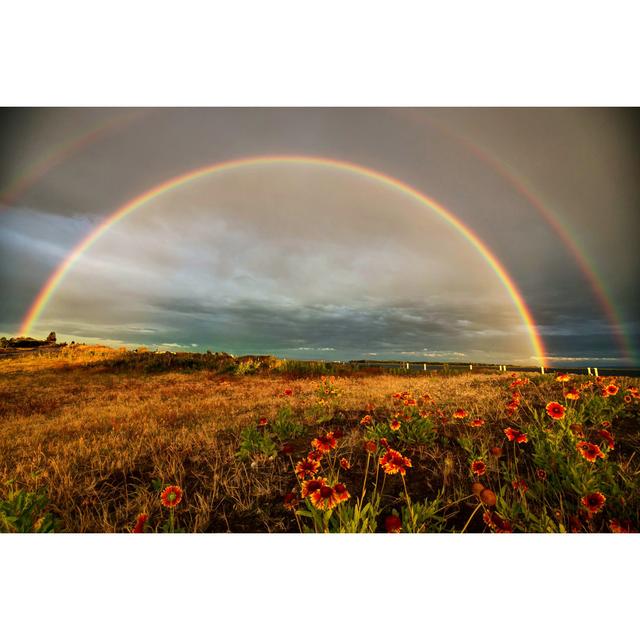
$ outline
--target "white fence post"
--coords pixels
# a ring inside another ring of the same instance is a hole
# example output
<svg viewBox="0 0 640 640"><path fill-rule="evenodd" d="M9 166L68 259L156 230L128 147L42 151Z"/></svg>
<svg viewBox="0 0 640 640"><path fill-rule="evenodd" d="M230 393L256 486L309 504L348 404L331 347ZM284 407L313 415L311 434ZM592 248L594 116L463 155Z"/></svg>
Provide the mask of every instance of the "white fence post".
<svg viewBox="0 0 640 640"><path fill-rule="evenodd" d="M591 367L588 367L588 375L592 375Z"/></svg>
<svg viewBox="0 0 640 640"><path fill-rule="evenodd" d="M474 369L473 368L473 366L471 363L469 366L470 370Z"/></svg>
<svg viewBox="0 0 640 640"><path fill-rule="evenodd" d="M594 368L595 376L599 376L598 369L599 368Z"/></svg>
<svg viewBox="0 0 640 640"><path fill-rule="evenodd" d="M539 367L541 368L541 374L544 374L545 373L545 369L544 366Z"/></svg>
<svg viewBox="0 0 640 640"><path fill-rule="evenodd" d="M423 370L425 371L427 370L427 366L425 362L423 365Z"/></svg>

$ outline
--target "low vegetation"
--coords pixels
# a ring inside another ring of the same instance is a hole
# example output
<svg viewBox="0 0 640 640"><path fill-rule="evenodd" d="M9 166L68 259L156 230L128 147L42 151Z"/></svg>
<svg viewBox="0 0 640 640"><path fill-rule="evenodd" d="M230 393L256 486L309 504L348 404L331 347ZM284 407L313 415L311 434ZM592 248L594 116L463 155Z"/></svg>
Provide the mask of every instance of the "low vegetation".
<svg viewBox="0 0 640 640"><path fill-rule="evenodd" d="M14 532L387 532L626 532L640 529L640 398L637 379L530 373L405 374L355 369L345 365L290 363L271 358L233 358L225 354L162 354L73 345L45 353L29 353L0 361L0 530Z"/></svg>

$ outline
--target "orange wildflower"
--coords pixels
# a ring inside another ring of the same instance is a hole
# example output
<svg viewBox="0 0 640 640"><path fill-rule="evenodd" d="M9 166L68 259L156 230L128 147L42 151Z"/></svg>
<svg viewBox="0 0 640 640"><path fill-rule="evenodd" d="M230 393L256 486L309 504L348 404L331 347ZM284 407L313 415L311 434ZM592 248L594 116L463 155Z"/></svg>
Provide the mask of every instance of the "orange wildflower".
<svg viewBox="0 0 640 640"><path fill-rule="evenodd" d="M295 468L295 472L299 479L303 480L307 477L313 477L317 473L320 468L320 464L318 461L307 458L301 460L297 463Z"/></svg>
<svg viewBox="0 0 640 640"><path fill-rule="evenodd" d="M371 415L366 414L360 421L360 425L362 426L366 426L371 425L372 421L372 419Z"/></svg>
<svg viewBox="0 0 640 640"><path fill-rule="evenodd" d="M613 519L609 521L609 527L612 533L637 533L639 532L632 528L632 525L630 520L621 521L617 519Z"/></svg>
<svg viewBox="0 0 640 640"><path fill-rule="evenodd" d="M574 388L572 388L565 391L564 396L566 399L571 400L577 400L580 398L580 394L578 390Z"/></svg>
<svg viewBox="0 0 640 640"><path fill-rule="evenodd" d="M351 467L349 460L343 457L344 458L341 458L339 462L341 467L346 470L349 470Z"/></svg>
<svg viewBox="0 0 640 640"><path fill-rule="evenodd" d="M343 483L338 483L334 485L333 490L338 504L347 500L351 497L346 487Z"/></svg>
<svg viewBox="0 0 640 640"><path fill-rule="evenodd" d="M579 441L576 446L578 451L584 458L590 462L594 463L598 457L603 458L605 457L603 453L598 446L592 443L585 441Z"/></svg>
<svg viewBox="0 0 640 640"><path fill-rule="evenodd" d="M301 493L302 498L305 498L311 495L317 491L322 487L326 485L326 479L322 478L317 478L308 480L302 482Z"/></svg>
<svg viewBox="0 0 640 640"><path fill-rule="evenodd" d="M379 459L379 463L382 467L385 473L390 474L400 473L402 475L406 475L406 469L412 467L411 460L407 457L404 456L394 449L389 448L385 454Z"/></svg>
<svg viewBox="0 0 640 640"><path fill-rule="evenodd" d="M287 510L294 511L299 503L299 500L294 492L290 492L285 495L283 500L284 506Z"/></svg>
<svg viewBox="0 0 640 640"><path fill-rule="evenodd" d="M571 378L570 374L566 373L561 373L563 374L558 374L556 378L556 381L561 382L568 382Z"/></svg>
<svg viewBox="0 0 640 640"><path fill-rule="evenodd" d="M528 490L528 486L525 480L521 479L517 479L513 481L512 482L512 486L514 490L518 490L524 493Z"/></svg>
<svg viewBox="0 0 640 640"><path fill-rule="evenodd" d="M365 451L370 454L375 453L377 449L377 445L374 441L368 440L370 441L365 441L364 445Z"/></svg>
<svg viewBox="0 0 640 640"><path fill-rule="evenodd" d="M310 495L310 499L315 508L322 510L328 510L333 508L338 504L339 500L334 488L325 484Z"/></svg>
<svg viewBox="0 0 640 640"><path fill-rule="evenodd" d="M331 431L314 439L313 439L311 443L314 448L323 453L327 453L333 449L337 446L337 441L334 435Z"/></svg>
<svg viewBox="0 0 640 640"><path fill-rule="evenodd" d="M395 515L390 515L385 518L385 528L388 533L400 533L402 528L402 523L399 517Z"/></svg>
<svg viewBox="0 0 640 640"><path fill-rule="evenodd" d="M401 423L398 419L394 419L390 424L390 428L392 431L396 431L400 429L401 425Z"/></svg>
<svg viewBox="0 0 640 640"><path fill-rule="evenodd" d="M259 427L263 427L267 426L268 422L267 418L263 417L264 418L260 418L258 424Z"/></svg>
<svg viewBox="0 0 640 640"><path fill-rule="evenodd" d="M536 472L535 472L538 479L543 481L546 480L547 476L547 474L545 470L543 469L537 469Z"/></svg>
<svg viewBox="0 0 640 640"><path fill-rule="evenodd" d="M479 476L484 475L486 471L486 464L481 460L476 460L472 462L471 469L472 473Z"/></svg>
<svg viewBox="0 0 640 640"><path fill-rule="evenodd" d="M468 413L463 409L457 409L453 414L453 418L456 419L463 419L467 417Z"/></svg>
<svg viewBox="0 0 640 640"><path fill-rule="evenodd" d="M479 418L472 420L471 425L473 427L480 427L484 425L485 424L485 420Z"/></svg>
<svg viewBox="0 0 640 640"><path fill-rule="evenodd" d="M623 400L626 404L631 403L632 399L633 398L629 395L624 395Z"/></svg>
<svg viewBox="0 0 640 640"><path fill-rule="evenodd" d="M161 493L161 499L162 505L168 508L174 508L181 502L183 493L181 488L176 485L170 485L165 488Z"/></svg>
<svg viewBox="0 0 640 640"><path fill-rule="evenodd" d="M614 440L611 433L607 430L603 429L598 431L598 435L604 440L605 440L608 446L609 450L613 450L614 448Z"/></svg>
<svg viewBox="0 0 640 640"><path fill-rule="evenodd" d="M516 429L510 427L505 429L504 428L504 432L509 441L514 441L517 443L526 443L528 440L527 434L520 431Z"/></svg>
<svg viewBox="0 0 640 640"><path fill-rule="evenodd" d="M582 505L586 507L590 513L597 513L602 510L606 501L606 497L600 492L595 492L583 497L581 500Z"/></svg>
<svg viewBox="0 0 640 640"><path fill-rule="evenodd" d="M546 410L549 416L556 420L562 419L565 415L565 407L557 402L549 402L546 406Z"/></svg>
<svg viewBox="0 0 640 640"><path fill-rule="evenodd" d="M608 395L615 395L619 392L619 387L614 384L610 384L604 389L606 390Z"/></svg>
<svg viewBox="0 0 640 640"><path fill-rule="evenodd" d="M307 457L309 460L318 461L322 460L323 456L322 452L316 449L315 449L308 453Z"/></svg>
<svg viewBox="0 0 640 640"><path fill-rule="evenodd" d="M289 388L288 388L284 390L283 393L286 396L292 396L293 392L293 390Z"/></svg>
<svg viewBox="0 0 640 640"><path fill-rule="evenodd" d="M144 527L146 522L148 518L148 514L142 513L138 515L135 525L131 531L131 533L144 533Z"/></svg>

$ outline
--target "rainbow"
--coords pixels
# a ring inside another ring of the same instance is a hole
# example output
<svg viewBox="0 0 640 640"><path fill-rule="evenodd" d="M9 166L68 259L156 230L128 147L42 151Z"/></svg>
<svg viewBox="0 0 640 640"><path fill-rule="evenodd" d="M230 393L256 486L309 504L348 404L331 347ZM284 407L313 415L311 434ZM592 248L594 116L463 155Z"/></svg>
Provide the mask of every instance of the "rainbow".
<svg viewBox="0 0 640 640"><path fill-rule="evenodd" d="M624 332L621 316L611 301L604 284L595 267L590 263L567 227L527 186L523 178L517 176L515 171L509 168L494 155L483 148L437 121L425 113L417 114L412 112L403 114L415 122L424 123L460 144L467 151L489 167L502 178L539 213L556 234L574 259L605 315L613 331L615 340L622 355L633 363L637 357L629 336Z"/></svg>
<svg viewBox="0 0 640 640"><path fill-rule="evenodd" d="M132 121L145 115L146 110L142 110L118 115L102 120L98 124L83 130L72 138L50 148L48 152L36 162L30 165L21 175L17 177L0 192L0 211L5 210L13 204L34 184L41 178L64 161L111 133L129 125Z"/></svg>
<svg viewBox="0 0 640 640"><path fill-rule="evenodd" d="M430 208L465 238L481 255L495 273L507 291L526 326L536 359L544 366L546 362L544 345L537 331L533 317L516 285L503 266L479 237L450 211L433 199L401 181L373 169L346 161L326 157L284 155L280 156L259 156L230 160L198 168L160 183L129 201L106 217L104 221L71 250L66 258L52 273L34 300L21 324L20 334L27 335L67 273L82 255L107 231L115 224L144 205L169 192L202 177L243 168L268 165L289 164L307 165L331 168L371 179L388 186Z"/></svg>

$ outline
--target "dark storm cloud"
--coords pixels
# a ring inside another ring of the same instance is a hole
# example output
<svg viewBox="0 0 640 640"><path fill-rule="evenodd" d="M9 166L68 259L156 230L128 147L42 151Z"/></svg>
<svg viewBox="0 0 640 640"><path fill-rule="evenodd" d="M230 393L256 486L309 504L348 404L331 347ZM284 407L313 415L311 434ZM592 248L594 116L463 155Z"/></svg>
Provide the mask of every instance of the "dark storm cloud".
<svg viewBox="0 0 640 640"><path fill-rule="evenodd" d="M241 156L292 153L329 156L358 162L390 174L430 194L452 210L481 237L507 267L529 305L549 350L559 356L619 354L606 318L584 275L555 233L515 188L463 145L465 139L494 155L563 223L600 274L637 348L639 344L640 306L636 293L639 188L637 112L626 110L503 110L437 109L433 110L345 109L150 109L146 110L46 109L3 111L0 127L0 193L7 192L58 148L64 157L24 190L0 220L0 284L4 292L0 320L3 332L13 331L51 269L70 248L107 213L157 182L202 165ZM475 338L503 323L492 308L485 312L471 300L464 310L450 291L448 303L436 313L434 305L417 311L404 301L393 300L393 308L374 310L363 305L343 305L323 312L302 302L299 310L269 305L267 279L255 253L252 273L239 273L233 259L235 244L215 248L220 278L228 270L230 298L235 286L248 286L241 278L258 278L266 300L227 300L227 306L216 311L216 319L251 345L288 348L285 338L302 341L294 349L357 347L372 353L371 341L390 349L467 352L459 343L469 339L455 322L473 315ZM158 340L179 344L212 343L206 326L213 309L183 299L165 306L135 298L135 280L146 271L184 263L183 247L144 243L138 246L140 273L130 261L121 265L123 281L131 280L127 302L110 311L109 322L76 323L77 335L136 341L145 336L141 329L158 331ZM260 226L260 238L266 243L288 231L294 243L311 245L311 224ZM269 261L270 278L294 278L296 263L285 255ZM384 255L394 255L400 243L417 243L418 234L408 233L387 246ZM381 223L359 232L353 223L352 239L370 231L371 238L389 236ZM351 263L335 253L336 273L348 280ZM198 209L178 211L177 220L186 228ZM108 289L88 297L107 306ZM330 192L317 196L331 207ZM448 273L441 269L435 281L443 283ZM82 146L82 136L93 136L91 144ZM194 228L200 236L207 236L202 224ZM340 335L325 325L342 325ZM158 217L157 227L170 223ZM154 319L145 324L145 313Z"/></svg>

